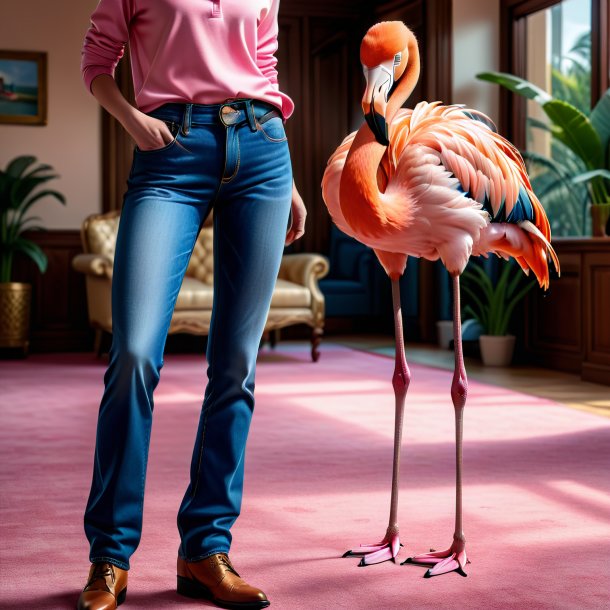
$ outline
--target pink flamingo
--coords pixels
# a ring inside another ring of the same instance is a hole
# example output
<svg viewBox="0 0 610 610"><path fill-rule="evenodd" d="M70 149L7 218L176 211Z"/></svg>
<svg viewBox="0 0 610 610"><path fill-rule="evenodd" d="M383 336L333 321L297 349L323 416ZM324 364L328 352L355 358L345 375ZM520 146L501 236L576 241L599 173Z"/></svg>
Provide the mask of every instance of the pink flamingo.
<svg viewBox="0 0 610 610"><path fill-rule="evenodd" d="M455 357L455 368L451 389L456 429L456 497L455 528L452 544L447 550L418 555L403 562L430 565L425 577L456 571L464 576L467 559L462 520L462 447L463 413L467 395L467 378L462 355L459 278L471 255L513 257L527 274L531 268L542 288L549 287L548 258L559 272L559 263L550 243L550 229L547 217L530 184L522 158L514 146L497 133L492 121L485 114L455 105L421 102L413 110L400 108L412 92L421 72L416 37L402 22L380 22L368 31L361 44L360 57L367 83L362 103L366 123L356 132L348 135L330 158L322 182L323 199L336 226L373 249L392 282L396 348L395 367L392 381L395 394L395 429L392 486L389 525L382 540L374 544L363 544L343 556L361 556L360 566L396 559L400 545L397 513L399 468L403 415L410 374L405 357L398 280L405 271L408 255L433 260L440 258L452 277Z"/></svg>

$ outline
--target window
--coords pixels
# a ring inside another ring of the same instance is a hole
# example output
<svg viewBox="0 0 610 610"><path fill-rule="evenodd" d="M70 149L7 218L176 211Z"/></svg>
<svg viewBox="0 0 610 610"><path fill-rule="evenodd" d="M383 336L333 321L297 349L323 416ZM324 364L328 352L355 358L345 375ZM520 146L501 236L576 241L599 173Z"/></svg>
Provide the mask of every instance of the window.
<svg viewBox="0 0 610 610"><path fill-rule="evenodd" d="M586 115L591 112L591 3L587 0L564 0L548 8L534 12L525 17L526 55L525 60L526 78L549 93L555 98L568 102ZM590 234L590 216L588 212L588 197L585 184L572 184L570 177L586 171L582 161L566 146L551 135L548 118L540 105L530 99L526 101L526 156L534 190L547 210L554 236L574 236Z"/></svg>

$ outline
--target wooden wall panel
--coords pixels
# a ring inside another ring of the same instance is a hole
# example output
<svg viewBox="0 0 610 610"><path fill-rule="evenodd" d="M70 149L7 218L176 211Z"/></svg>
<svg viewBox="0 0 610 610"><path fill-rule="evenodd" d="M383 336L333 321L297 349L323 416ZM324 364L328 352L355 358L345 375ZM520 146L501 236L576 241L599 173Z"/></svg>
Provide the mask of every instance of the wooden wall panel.
<svg viewBox="0 0 610 610"><path fill-rule="evenodd" d="M528 315L526 341L526 350L533 363L579 374L585 379L610 385L610 318L608 314L610 299L610 239L598 238L581 239L559 238L553 242L561 264L561 278L552 278L548 292L537 291L529 296L526 311Z"/></svg>
<svg viewBox="0 0 610 610"><path fill-rule="evenodd" d="M532 347L539 350L560 349L560 351L575 354L578 360L583 347L580 328L581 312L580 298L581 290L580 254L568 252L560 255L561 272L561 278L553 279L549 289L546 293L538 289L533 299L538 301L533 320L535 330L533 336Z"/></svg>
<svg viewBox="0 0 610 610"><path fill-rule="evenodd" d="M583 368L583 378L592 381L610 384L610 255L598 253L589 253L584 255L583 267L584 273L584 299L586 308L592 313L584 319L586 341Z"/></svg>
<svg viewBox="0 0 610 610"><path fill-rule="evenodd" d="M346 69L349 62L349 43L346 33L340 32L312 50L311 56L313 77L312 82L312 115L310 120L312 124L314 137L313 144L313 161L315 169L311 202L318 213L312 213L308 227L310 250L320 252L328 250L328 239L331 221L322 198L320 185L327 162L330 156L349 131L349 119L346 106L348 102L349 78Z"/></svg>
<svg viewBox="0 0 610 610"><path fill-rule="evenodd" d="M42 275L29 258L18 257L15 262L13 280L32 284L32 298L30 351L35 352L58 351L77 351L91 349L93 334L88 325L86 296L84 276L71 268L72 258L82 251L79 230L54 230L52 231L34 231L26 232L25 236L39 245L48 257L47 271Z"/></svg>

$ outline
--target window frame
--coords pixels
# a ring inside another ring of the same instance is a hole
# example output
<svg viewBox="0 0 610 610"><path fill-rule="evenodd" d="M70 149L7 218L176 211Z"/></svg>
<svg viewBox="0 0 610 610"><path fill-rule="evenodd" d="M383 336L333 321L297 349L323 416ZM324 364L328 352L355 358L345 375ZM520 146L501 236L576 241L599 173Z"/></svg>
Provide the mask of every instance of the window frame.
<svg viewBox="0 0 610 610"><path fill-rule="evenodd" d="M531 14L559 4L562 0L501 0L500 13L500 70L525 78L527 53L526 40L526 17ZM610 46L608 40L610 33L610 0L591 0L591 106L593 107L610 85ZM526 100L521 96L514 94L501 86L500 91L500 131L520 149L524 150L526 143Z"/></svg>

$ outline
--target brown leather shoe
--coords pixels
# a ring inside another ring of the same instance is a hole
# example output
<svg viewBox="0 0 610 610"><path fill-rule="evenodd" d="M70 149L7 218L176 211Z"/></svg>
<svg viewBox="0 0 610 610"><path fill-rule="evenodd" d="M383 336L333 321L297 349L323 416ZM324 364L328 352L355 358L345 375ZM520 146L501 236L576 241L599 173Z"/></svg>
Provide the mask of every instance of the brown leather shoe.
<svg viewBox="0 0 610 610"><path fill-rule="evenodd" d="M125 601L127 589L128 572L110 563L104 562L96 562L91 564L87 583L79 597L77 605L77 610L114 610Z"/></svg>
<svg viewBox="0 0 610 610"><path fill-rule="evenodd" d="M236 571L225 553L217 553L199 561L193 562L188 562L178 556L177 563L177 590L180 594L193 598L204 598L210 600L222 608L241 610L253 610L268 607L270 602L261 590L247 584Z"/></svg>

